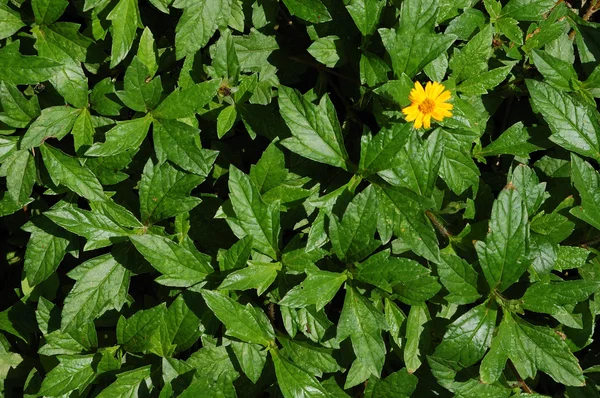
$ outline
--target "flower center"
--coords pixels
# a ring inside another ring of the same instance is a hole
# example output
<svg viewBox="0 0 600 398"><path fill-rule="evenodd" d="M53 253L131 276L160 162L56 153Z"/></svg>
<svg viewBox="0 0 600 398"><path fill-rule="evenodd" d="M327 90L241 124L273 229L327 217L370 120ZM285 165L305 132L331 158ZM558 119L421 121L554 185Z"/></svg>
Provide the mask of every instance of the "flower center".
<svg viewBox="0 0 600 398"><path fill-rule="evenodd" d="M427 97L418 107L419 111L424 114L429 114L433 112L435 108L435 102Z"/></svg>

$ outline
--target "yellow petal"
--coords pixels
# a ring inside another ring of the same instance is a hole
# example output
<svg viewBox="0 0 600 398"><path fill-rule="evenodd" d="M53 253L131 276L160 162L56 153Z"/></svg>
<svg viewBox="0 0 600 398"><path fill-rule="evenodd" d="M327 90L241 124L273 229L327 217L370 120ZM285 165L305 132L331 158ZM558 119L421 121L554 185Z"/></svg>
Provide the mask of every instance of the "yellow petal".
<svg viewBox="0 0 600 398"><path fill-rule="evenodd" d="M436 109L440 109L449 110L453 109L453 104L449 103L445 103L441 102L443 103L436 103Z"/></svg>
<svg viewBox="0 0 600 398"><path fill-rule="evenodd" d="M436 99L436 102L443 102L447 101L451 98L451 94L450 91L446 90L447 91L443 91Z"/></svg>
<svg viewBox="0 0 600 398"><path fill-rule="evenodd" d="M415 121L414 122L414 127L417 128L417 129L422 127L423 121L423 114L419 114Z"/></svg>
<svg viewBox="0 0 600 398"><path fill-rule="evenodd" d="M432 115L428 114L423 117L423 122L424 128L430 128L431 124L430 122L431 120L431 116Z"/></svg>
<svg viewBox="0 0 600 398"><path fill-rule="evenodd" d="M442 121L444 119L444 115L438 110L435 110L431 115L434 119L438 121Z"/></svg>
<svg viewBox="0 0 600 398"><path fill-rule="evenodd" d="M426 99L426 96L425 91L422 86L421 83L417 81L417 83L416 81L413 89L412 89L410 94L410 98L412 102L421 102Z"/></svg>
<svg viewBox="0 0 600 398"><path fill-rule="evenodd" d="M431 94L431 98L433 99L437 99L439 96L445 89L445 87L441 84L437 82L433 82L432 87Z"/></svg>

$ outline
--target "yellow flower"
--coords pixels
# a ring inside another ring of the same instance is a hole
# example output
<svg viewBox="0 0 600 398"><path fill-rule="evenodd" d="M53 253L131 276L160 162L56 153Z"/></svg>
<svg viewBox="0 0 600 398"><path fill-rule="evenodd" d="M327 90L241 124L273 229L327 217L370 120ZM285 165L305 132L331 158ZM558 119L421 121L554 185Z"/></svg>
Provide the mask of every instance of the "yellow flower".
<svg viewBox="0 0 600 398"><path fill-rule="evenodd" d="M431 118L440 121L447 117L451 117L452 113L453 105L446 102L451 98L451 93L441 84L437 82L427 82L424 89L418 80L408 96L412 104L402 110L406 116L406 120L410 122L414 122L414 128L420 128L422 127L429 128L431 124Z"/></svg>

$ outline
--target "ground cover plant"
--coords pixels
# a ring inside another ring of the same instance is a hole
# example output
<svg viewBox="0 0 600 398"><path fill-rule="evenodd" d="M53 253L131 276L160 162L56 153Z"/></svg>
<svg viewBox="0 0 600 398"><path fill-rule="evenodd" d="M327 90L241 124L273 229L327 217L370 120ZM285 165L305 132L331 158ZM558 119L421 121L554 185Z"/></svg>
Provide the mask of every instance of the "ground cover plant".
<svg viewBox="0 0 600 398"><path fill-rule="evenodd" d="M600 287L600 119L595 100L600 97L600 58L599 1L491 0L0 0L0 390L5 397L410 397L599 397L600 352L595 327Z"/></svg>

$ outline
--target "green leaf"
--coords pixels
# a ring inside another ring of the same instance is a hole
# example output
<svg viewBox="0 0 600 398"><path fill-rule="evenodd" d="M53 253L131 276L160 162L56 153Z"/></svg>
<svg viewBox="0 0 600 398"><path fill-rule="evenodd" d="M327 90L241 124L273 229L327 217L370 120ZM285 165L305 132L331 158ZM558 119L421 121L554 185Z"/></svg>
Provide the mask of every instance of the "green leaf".
<svg viewBox="0 0 600 398"><path fill-rule="evenodd" d="M481 296L477 289L477 273L469 263L463 259L449 252L442 252L440 257L441 261L437 265L437 270L441 282L450 293L444 297L448 302L458 304L469 304L476 301Z"/></svg>
<svg viewBox="0 0 600 398"><path fill-rule="evenodd" d="M357 358L352 366L363 366L368 374L380 377L385 359L386 351L385 345L381 334L382 330L386 330L388 327L383 314L376 308L352 286L346 284L346 293L343 307L337 327L337 340L340 342L350 337L352 342L353 350Z"/></svg>
<svg viewBox="0 0 600 398"><path fill-rule="evenodd" d="M219 114L217 121L217 134L219 138L222 138L225 134L231 130L237 119L237 111L235 105L231 105L224 108Z"/></svg>
<svg viewBox="0 0 600 398"><path fill-rule="evenodd" d="M238 81L238 77L240 72L240 66L231 32L230 30L224 30L216 44L210 47L210 52L212 60L212 67L218 77L223 77L230 83L234 84Z"/></svg>
<svg viewBox="0 0 600 398"><path fill-rule="evenodd" d="M149 365L121 373L117 374L117 380L101 391L97 396L99 398L126 397L137 397L139 391L145 391L140 387L144 386L147 391L151 382L150 378L151 374L151 368Z"/></svg>
<svg viewBox="0 0 600 398"><path fill-rule="evenodd" d="M65 299L61 320L61 330L65 332L75 332L108 310L115 309L119 310L125 301L129 287L130 273L122 264L125 253L107 253L84 262L69 272L68 276L76 281L74 286Z"/></svg>
<svg viewBox="0 0 600 398"><path fill-rule="evenodd" d="M242 370L247 377L255 384L259 380L266 362L268 351L259 345L242 342L233 341L231 345Z"/></svg>
<svg viewBox="0 0 600 398"><path fill-rule="evenodd" d="M435 34L434 29L438 4L435 0L409 0L404 2L401 7L399 29L380 28L378 31L385 47L392 60L392 64L395 75L399 77L404 73L412 78L428 64L449 48L457 37L451 34Z"/></svg>
<svg viewBox="0 0 600 398"><path fill-rule="evenodd" d="M154 38L151 30L147 26L143 32L141 36L139 46L138 45L137 57L146 67L151 77L157 72L158 66L156 56L156 46Z"/></svg>
<svg viewBox="0 0 600 398"><path fill-rule="evenodd" d="M485 243L479 240L475 246L481 266L487 281L491 289L496 289L501 292L516 282L528 267L527 251L528 239L528 217L526 207L519 194L513 186L509 185L498 196L493 205L491 218L489 224L489 231Z"/></svg>
<svg viewBox="0 0 600 398"><path fill-rule="evenodd" d="M220 250L217 256L217 258L219 265L221 271L233 270L243 268L246 264L252 249L252 236L246 236L238 241L228 249L225 251Z"/></svg>
<svg viewBox="0 0 600 398"><path fill-rule="evenodd" d="M293 361L296 365L317 377L323 377L323 373L333 373L343 370L332 355L333 349L324 348L307 342L297 341L282 336L277 338L283 347L281 353Z"/></svg>
<svg viewBox="0 0 600 398"><path fill-rule="evenodd" d="M106 133L106 141L103 143L96 143L85 152L86 156L99 157L113 156L128 151L137 151L148 133L152 119L149 116L141 118L119 122L115 126Z"/></svg>
<svg viewBox="0 0 600 398"><path fill-rule="evenodd" d="M88 355L74 355L56 356L60 363L49 372L44 379L40 388L39 394L43 396L60 396L75 390L83 391L93 380L96 376L92 366L94 354Z"/></svg>
<svg viewBox="0 0 600 398"><path fill-rule="evenodd" d="M296 90L281 86L279 90L279 105L281 114L294 137L283 139L282 144L291 151L312 160L347 169L348 155L344 146L341 130L334 107L328 96L324 95L316 106Z"/></svg>
<svg viewBox="0 0 600 398"><path fill-rule="evenodd" d="M267 317L264 314L250 305L244 306L236 302L222 294L214 291L202 290L201 293L208 306L215 315L226 327L226 334L239 339L248 343L258 344L267 347L271 344L275 336L271 324L263 319Z"/></svg>
<svg viewBox="0 0 600 398"><path fill-rule="evenodd" d="M496 87L505 80L513 68L512 64L511 66L499 67L486 72L481 73L464 80L457 88L457 91L470 95L480 95L487 94L488 91Z"/></svg>
<svg viewBox="0 0 600 398"><path fill-rule="evenodd" d="M569 63L553 56L544 51L538 50L534 50L532 53L532 59L537 69L544 77L546 82L558 89L562 91L571 91L571 81L579 79L578 78L577 74L571 63Z"/></svg>
<svg viewBox="0 0 600 398"><path fill-rule="evenodd" d="M114 241L125 240L129 232L122 228L109 218L101 214L77 208L70 205L52 209L43 213L46 216L59 226L74 234L85 237L88 240L83 250L90 250L110 246Z"/></svg>
<svg viewBox="0 0 600 398"><path fill-rule="evenodd" d="M151 265L163 275L156 279L157 282L166 286L181 287L188 287L198 283L205 279L206 276L213 271L208 258L196 250L192 243L185 245L179 245L167 238L157 235L146 234L142 235L130 235L129 238L138 250Z"/></svg>
<svg viewBox="0 0 600 398"><path fill-rule="evenodd" d="M271 356L274 366L278 384L284 398L305 397L312 397L316 398L321 397L325 398L330 396L320 383L309 373L281 355L277 349L270 350Z"/></svg>
<svg viewBox="0 0 600 398"><path fill-rule="evenodd" d="M266 192L284 183L288 175L288 171L285 167L285 158L283 153L276 144L277 141L273 141L265 150L257 163L251 166L250 173L249 175L252 180L260 192Z"/></svg>
<svg viewBox="0 0 600 398"><path fill-rule="evenodd" d="M551 213L549 214L543 214L533 219L530 224L531 231L548 237L554 244L558 244L570 236L574 230L575 224L566 217L557 213Z"/></svg>
<svg viewBox="0 0 600 398"><path fill-rule="evenodd" d="M77 153L79 155L87 149L93 144L93 139L95 132L95 130L91 116L88 108L84 108L78 116L74 124L71 132L73 136L74 142L74 146Z"/></svg>
<svg viewBox="0 0 600 398"><path fill-rule="evenodd" d="M600 229L600 176L591 165L575 155L571 154L572 176L572 180L580 195L582 202L580 207L571 208L571 213L577 217L585 221L593 226L597 229Z"/></svg>
<svg viewBox="0 0 600 398"><path fill-rule="evenodd" d="M35 22L38 24L44 24L48 25L54 22L59 19L68 5L68 1L64 0L32 0L32 4L31 4L35 18Z"/></svg>
<svg viewBox="0 0 600 398"><path fill-rule="evenodd" d="M287 8L290 14L309 22L315 23L316 24L331 21L332 18L326 6L322 2L321 0L283 0L283 2Z"/></svg>
<svg viewBox="0 0 600 398"><path fill-rule="evenodd" d="M370 254L380 245L379 241L375 240L374 235L377 225L377 194L375 190L372 186L368 186L364 191L356 195L345 211L341 221L334 215L330 220L330 225L329 234L332 244L334 253L340 260L350 263L361 260Z"/></svg>
<svg viewBox="0 0 600 398"><path fill-rule="evenodd" d="M236 233L240 239L247 235L252 236L253 247L274 259L278 257L279 249L280 219L279 207L277 203L268 206L261 197L257 188L252 181L251 178L232 165L230 169L229 187L230 191L230 200L236 215L236 221L240 226L242 236Z"/></svg>
<svg viewBox="0 0 600 398"><path fill-rule="evenodd" d="M452 76L458 82L487 71L488 67L488 61L492 54L492 36L493 34L492 25L488 25L483 29L459 51L455 50L454 54L450 60L449 65L452 72Z"/></svg>
<svg viewBox="0 0 600 398"><path fill-rule="evenodd" d="M53 223L47 218L43 216L39 216L34 219L23 227L27 232L31 232L26 248L24 264L24 272L30 286L34 286L39 284L51 276L56 270L63 259L69 246L70 241L74 239L74 236L66 232Z"/></svg>
<svg viewBox="0 0 600 398"><path fill-rule="evenodd" d="M24 95L15 86L0 81L0 102L2 105L3 111L0 115L0 120L12 127L24 128L28 125L30 121L40 116L40 108L37 96L33 96L29 99L26 99Z"/></svg>
<svg viewBox="0 0 600 398"><path fill-rule="evenodd" d="M407 143L401 148L396 156L396 167L390 170L379 172L379 175L392 185L405 187L425 197L431 197L436 182L444 151L441 130L435 130L424 142L419 138L417 133L413 132L409 138Z"/></svg>
<svg viewBox="0 0 600 398"><path fill-rule="evenodd" d="M472 144L472 138L471 134L467 133L462 134L454 132L451 133L445 129L441 133L444 148L444 152L440 167L440 175L452 190L455 194L461 194L471 186L475 193L478 189L480 172L475 164L471 156L470 152Z"/></svg>
<svg viewBox="0 0 600 398"><path fill-rule="evenodd" d="M517 190L526 206L528 214L535 214L540 207L549 196L545 191L546 186L545 182L540 183L538 178L534 170L524 165L520 164L510 173L509 172L508 180Z"/></svg>
<svg viewBox="0 0 600 398"><path fill-rule="evenodd" d="M421 348L423 344L422 340L427 340L427 334L423 334L425 330L425 324L432 319L425 304L411 306L407 321L406 330L406 343L404 349L404 360L408 372L412 374L422 365L421 359L423 355Z"/></svg>
<svg viewBox="0 0 600 398"><path fill-rule="evenodd" d="M505 311L503 318L497 334L492 341L490 350L483 360L480 370L480 377L484 383L492 383L497 380L505 366L506 360L510 358L521 378L534 378L538 370L545 372L557 382L567 385L576 386L581 386L585 384L581 368L576 358L570 351L567 345L555 331L547 327L541 326L535 326Z"/></svg>
<svg viewBox="0 0 600 398"><path fill-rule="evenodd" d="M25 56L19 53L19 41L17 40L3 47L0 51L0 80L8 83L17 85L30 84L36 84L47 80L53 76L59 71L61 64L53 60L47 58L35 56Z"/></svg>
<svg viewBox="0 0 600 398"><path fill-rule="evenodd" d="M320 38L316 40L308 47L307 51L319 62L330 68L334 68L340 60L344 58L343 49L343 45L339 37L333 35Z"/></svg>
<svg viewBox="0 0 600 398"><path fill-rule="evenodd" d="M272 36L265 35L253 28L252 28L249 35L233 37L235 48L242 71L249 71L260 72L265 66L269 65L267 58L268 59L272 52L279 49L276 39Z"/></svg>
<svg viewBox="0 0 600 398"><path fill-rule="evenodd" d="M136 35L136 31L138 27L143 27L138 6L138 2L134 0L119 0L118 3L106 17L107 20L111 21L111 27L112 43L110 68L116 67L119 63L125 59L131 48Z"/></svg>
<svg viewBox="0 0 600 398"><path fill-rule="evenodd" d="M26 25L23 23L18 13L4 3L0 3L0 21L2 21L2 24L0 28L0 39L4 39L9 37L18 31L22 27Z"/></svg>
<svg viewBox="0 0 600 398"><path fill-rule="evenodd" d="M562 93L545 83L531 80L526 80L527 87L531 96L532 104L536 110L540 112L549 125L552 132L550 139L557 144L568 150L584 156L600 159L600 125L593 110L577 103L564 93Z"/></svg>
<svg viewBox="0 0 600 398"><path fill-rule="evenodd" d="M294 308L303 308L314 304L319 312L325 305L331 301L341 286L347 280L347 275L342 273L336 273L327 271L315 270L308 270L307 277L301 284L295 286L279 301L279 305L288 306Z"/></svg>
<svg viewBox="0 0 600 398"><path fill-rule="evenodd" d="M510 0L502 9L502 15L505 17L510 17L520 21L536 21L544 19L543 15L549 11L556 3L552 0Z"/></svg>
<svg viewBox="0 0 600 398"><path fill-rule="evenodd" d="M430 271L413 260L396 257L390 257L389 250L385 250L370 257L360 264L357 264L357 271L354 276L355 279L374 285L390 293L394 293L398 295L400 300L412 304L417 304L430 298L438 291L440 287L435 278L429 276ZM427 285L432 285L433 290L427 288Z"/></svg>
<svg viewBox="0 0 600 398"><path fill-rule="evenodd" d="M168 97L163 100L152 112L153 117L160 119L177 119L187 117L197 112L208 103L217 95L217 91L220 85L220 80L215 79L193 85L182 90L177 89L170 93Z"/></svg>
<svg viewBox="0 0 600 398"><path fill-rule="evenodd" d="M233 364L229 353L226 347L221 346L219 347L204 347L197 351L188 358L187 363L195 368L197 373L203 375L203 378L211 380L216 380L223 374L227 375L231 380L236 379L239 375Z"/></svg>
<svg viewBox="0 0 600 398"><path fill-rule="evenodd" d="M401 156L401 151L407 142L411 137L413 129L411 124L395 124L389 129L382 129L374 138L369 134L363 135L361 142L361 157L359 167L361 170L365 170L371 173L375 173L400 166L403 160Z"/></svg>
<svg viewBox="0 0 600 398"><path fill-rule="evenodd" d="M209 0L200 2L189 2L185 8L183 14L179 20L175 30L176 34L175 39L176 57L178 60L188 55L192 55L205 46L213 35L217 27L217 19L221 15L221 11L225 6L223 0Z"/></svg>
<svg viewBox="0 0 600 398"><path fill-rule="evenodd" d="M77 159L66 154L58 149L52 147L47 144L43 144L40 148L44 161L44 163L53 182L57 185L63 185L79 195L89 200L96 201L105 201L106 197L103 191L102 186L93 173L86 166L82 166Z"/></svg>
<svg viewBox="0 0 600 398"><path fill-rule="evenodd" d="M155 151L159 160L167 159L185 170L206 178L209 174L218 152L201 148L199 130L187 124L176 120L162 119L153 119L153 135Z"/></svg>
<svg viewBox="0 0 600 398"><path fill-rule="evenodd" d="M166 305L163 303L150 309L138 311L129 318L120 317L117 325L116 332L117 343L123 347L127 352L138 352L147 353L151 347L152 343L152 337L156 334L160 332L160 327L163 322L163 318L167 310Z"/></svg>
<svg viewBox="0 0 600 398"><path fill-rule="evenodd" d="M375 86L388 80L387 76L389 71L392 69L380 58L376 55L370 52L361 53L360 64L360 74L361 84L366 84L371 87Z"/></svg>
<svg viewBox="0 0 600 398"><path fill-rule="evenodd" d="M504 154L514 155L519 157L528 158L530 153L542 149L542 148L528 142L530 137L522 122L517 122L505 131L494 141L478 152L477 155L486 157Z"/></svg>
<svg viewBox="0 0 600 398"><path fill-rule="evenodd" d="M378 197L379 211L386 222L390 223L395 235L403 240L411 250L431 261L435 262L439 261L439 250L437 238L433 227L425 215L421 205L409 191L394 187L386 187L382 189L378 189Z"/></svg>
<svg viewBox="0 0 600 398"><path fill-rule="evenodd" d="M586 300L592 294L596 293L600 288L600 282L592 280L588 281L584 280L570 280L570 281L551 283L535 283L529 287L521 299L522 304L524 309L531 311L553 315L558 315L567 314L571 311L564 307Z"/></svg>
<svg viewBox="0 0 600 398"><path fill-rule="evenodd" d="M493 333L496 325L497 311L493 302L488 301L478 306L473 308L461 316L449 325L441 343L437 347L433 355L449 360L455 361L463 367L466 368L476 363L482 358L492 342Z"/></svg>
<svg viewBox="0 0 600 398"><path fill-rule="evenodd" d="M153 77L148 68L136 55L127 69L124 79L124 91L117 91L116 93L119 99L129 108L138 112L147 112L152 110L159 102L162 91L161 76Z"/></svg>
<svg viewBox="0 0 600 398"><path fill-rule="evenodd" d="M21 149L28 149L39 146L48 138L53 138L62 139L70 132L76 120L80 110L74 108L62 106L56 106L43 109L40 115L29 127L22 139L20 145Z"/></svg>
<svg viewBox="0 0 600 398"><path fill-rule="evenodd" d="M18 150L2 164L6 169L6 184L8 196L17 204L24 205L30 198L37 176L37 169L34 159L28 150Z"/></svg>
<svg viewBox="0 0 600 398"><path fill-rule="evenodd" d="M205 179L203 177L186 173L178 170L166 163L155 165L150 158L144 168L139 188L140 208L142 222L147 223L154 223L167 218L173 217L179 214L190 210L197 206L201 201L200 199L189 195L191 191Z"/></svg>
<svg viewBox="0 0 600 398"><path fill-rule="evenodd" d="M367 36L375 32L378 25L381 14L386 2L381 0L350 0L345 6L363 36Z"/></svg>
<svg viewBox="0 0 600 398"><path fill-rule="evenodd" d="M281 263L265 263L250 261L248 267L237 270L228 275L218 287L219 290L240 290L257 289L257 295L262 295L273 282L281 268Z"/></svg>
<svg viewBox="0 0 600 398"><path fill-rule="evenodd" d="M365 390L365 398L389 398L393 397L400 398L408 398L412 396L417 386L418 381L417 377L408 373L406 369L402 369L387 376L385 379L381 380L374 378L369 379L367 387Z"/></svg>

